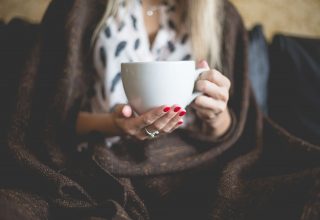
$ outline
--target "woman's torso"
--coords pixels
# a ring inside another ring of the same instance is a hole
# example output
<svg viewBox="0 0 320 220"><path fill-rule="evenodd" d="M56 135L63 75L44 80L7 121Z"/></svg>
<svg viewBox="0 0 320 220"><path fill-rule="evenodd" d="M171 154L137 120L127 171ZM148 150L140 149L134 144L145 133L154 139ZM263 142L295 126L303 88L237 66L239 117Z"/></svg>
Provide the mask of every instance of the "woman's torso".
<svg viewBox="0 0 320 220"><path fill-rule="evenodd" d="M104 21L104 25L97 37L94 49L93 61L96 72L93 97L89 97L92 112L107 111L111 111L116 104L127 103L126 96L122 85L120 73L120 67L122 62L151 61L164 60L188 60L192 59L190 39L186 29L183 26L176 24L176 13L177 7L172 0L165 3L161 3L156 10L159 15L159 29L151 45L150 43L144 20L144 11L141 4L141 1L133 0L131 5L125 5L126 1L119 3L118 17L110 17Z"/></svg>

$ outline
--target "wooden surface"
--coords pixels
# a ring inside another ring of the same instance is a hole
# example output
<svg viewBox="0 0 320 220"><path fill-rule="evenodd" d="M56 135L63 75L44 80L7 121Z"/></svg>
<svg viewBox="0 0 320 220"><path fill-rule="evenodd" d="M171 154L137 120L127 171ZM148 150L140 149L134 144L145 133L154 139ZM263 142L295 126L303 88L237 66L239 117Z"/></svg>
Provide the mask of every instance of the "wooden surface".
<svg viewBox="0 0 320 220"><path fill-rule="evenodd" d="M271 39L274 33L281 32L283 33L296 34L308 36L320 37L320 0L231 0L239 10L243 17L246 25L250 29L254 24L259 23L263 24L268 39ZM39 22L50 0L0 0L0 19L7 21L16 16L26 18L33 22Z"/></svg>

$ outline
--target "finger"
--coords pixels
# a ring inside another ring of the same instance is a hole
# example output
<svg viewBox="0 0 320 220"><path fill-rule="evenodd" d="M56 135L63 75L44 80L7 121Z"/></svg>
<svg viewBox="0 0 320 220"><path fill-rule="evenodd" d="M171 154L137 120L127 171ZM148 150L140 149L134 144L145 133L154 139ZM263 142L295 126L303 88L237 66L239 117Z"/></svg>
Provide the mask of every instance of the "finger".
<svg viewBox="0 0 320 220"><path fill-rule="evenodd" d="M209 96L218 100L223 100L221 101L227 102L229 98L229 92L226 88L217 86L216 84L211 82L212 81L204 80L198 80L196 84L196 89L201 92L206 94Z"/></svg>
<svg viewBox="0 0 320 220"><path fill-rule="evenodd" d="M130 118L132 115L132 110L131 106L127 105L124 105L121 112L122 112L122 115L127 118Z"/></svg>
<svg viewBox="0 0 320 220"><path fill-rule="evenodd" d="M173 127L168 133L171 133L172 132L181 126L183 123L184 122L183 119L180 119L176 125L174 126Z"/></svg>
<svg viewBox="0 0 320 220"><path fill-rule="evenodd" d="M113 111L112 112L118 117L124 117L123 112L122 114L123 108L127 105L123 104L117 104L113 107Z"/></svg>
<svg viewBox="0 0 320 220"><path fill-rule="evenodd" d="M191 105L197 110L202 108L211 110L215 112L216 113L218 113L222 111L226 108L227 103L219 100L217 100L207 96L201 95L197 97L194 102L194 105Z"/></svg>
<svg viewBox="0 0 320 220"><path fill-rule="evenodd" d="M142 141L143 140L147 139L148 137L144 130L141 130L135 134L134 137L135 138Z"/></svg>
<svg viewBox="0 0 320 220"><path fill-rule="evenodd" d="M181 107L177 105L173 105L171 108L171 110L166 114L157 120L151 125L150 126L149 125L150 129L155 130L162 131L162 130L170 120L174 118L179 112L181 109Z"/></svg>
<svg viewBox="0 0 320 220"><path fill-rule="evenodd" d="M197 68L210 68L206 60L202 60L197 63Z"/></svg>
<svg viewBox="0 0 320 220"><path fill-rule="evenodd" d="M217 116L217 115L212 109L208 109L202 108L201 109L197 109L196 114L201 118L205 120L211 120L216 118Z"/></svg>
<svg viewBox="0 0 320 220"><path fill-rule="evenodd" d="M170 120L162 130L162 132L167 133L169 133L177 124L182 119L186 113L187 112L183 109L181 110L180 110L176 116Z"/></svg>
<svg viewBox="0 0 320 220"><path fill-rule="evenodd" d="M229 89L231 84L229 79L221 73L219 71L215 70L210 70L203 73L199 76L199 79L206 80L208 80L216 84L221 87L224 87Z"/></svg>
<svg viewBox="0 0 320 220"><path fill-rule="evenodd" d="M169 107L165 105L158 107L147 112L143 114L135 119L135 124L137 129L141 129L148 126L149 125L153 124L156 120L168 113L168 112L170 109L170 107Z"/></svg>

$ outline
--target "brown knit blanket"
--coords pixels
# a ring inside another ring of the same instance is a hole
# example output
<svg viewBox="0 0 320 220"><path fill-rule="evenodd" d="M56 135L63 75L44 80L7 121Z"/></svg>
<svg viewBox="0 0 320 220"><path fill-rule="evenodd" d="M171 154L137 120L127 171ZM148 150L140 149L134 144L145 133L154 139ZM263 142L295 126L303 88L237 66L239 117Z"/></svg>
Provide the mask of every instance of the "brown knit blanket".
<svg viewBox="0 0 320 220"><path fill-rule="evenodd" d="M87 136L89 147L81 151L77 150L78 138L75 134L75 121L90 83L93 69L91 61L90 40L95 26L101 17L106 3L102 0L53 0L41 24L39 35L26 60L25 66L20 76L14 110L10 116L10 124L5 141L1 141L0 198L0 215L6 219L216 219L220 220L239 219L299 219L303 220L320 219L320 147L307 142L292 135L268 118L264 117L257 106L250 90L247 59L247 35L239 14L229 2L225 2L223 49L223 68L220 70L230 78L232 85L229 107L233 115L233 122L231 128L224 137L216 140L199 132L181 130L155 140L142 142L124 138L121 143L109 148L104 145L103 138L98 133Z"/></svg>

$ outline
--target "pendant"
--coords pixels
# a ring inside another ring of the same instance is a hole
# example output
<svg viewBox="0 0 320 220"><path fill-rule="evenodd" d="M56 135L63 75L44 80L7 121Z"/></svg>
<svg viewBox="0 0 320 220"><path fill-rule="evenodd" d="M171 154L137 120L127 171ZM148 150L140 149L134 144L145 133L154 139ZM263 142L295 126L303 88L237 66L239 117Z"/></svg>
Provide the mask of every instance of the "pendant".
<svg viewBox="0 0 320 220"><path fill-rule="evenodd" d="M147 10L146 14L148 15L146 16L153 16L154 15L154 11L152 10Z"/></svg>

